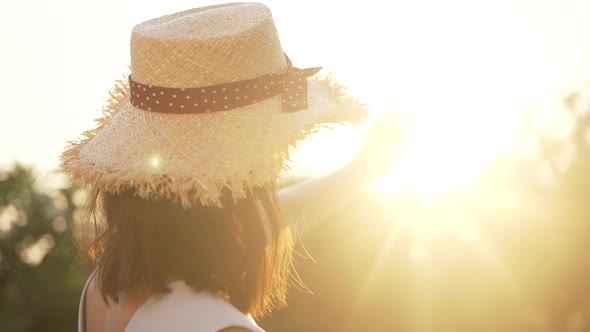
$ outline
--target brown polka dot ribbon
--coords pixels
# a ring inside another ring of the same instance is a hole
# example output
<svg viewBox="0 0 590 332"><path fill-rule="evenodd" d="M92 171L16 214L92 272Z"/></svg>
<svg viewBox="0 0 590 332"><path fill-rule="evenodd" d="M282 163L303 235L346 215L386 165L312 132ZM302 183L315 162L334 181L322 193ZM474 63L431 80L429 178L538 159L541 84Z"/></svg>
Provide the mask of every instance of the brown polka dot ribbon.
<svg viewBox="0 0 590 332"><path fill-rule="evenodd" d="M322 67L300 69L292 66L291 62L287 56L288 69L286 73L267 75L254 79L198 88L170 88L144 84L133 81L129 76L130 88L130 102L136 107L149 111L168 113L203 113L229 110L246 106L282 94L282 110L288 112L307 109L307 82L306 78L318 72Z"/></svg>

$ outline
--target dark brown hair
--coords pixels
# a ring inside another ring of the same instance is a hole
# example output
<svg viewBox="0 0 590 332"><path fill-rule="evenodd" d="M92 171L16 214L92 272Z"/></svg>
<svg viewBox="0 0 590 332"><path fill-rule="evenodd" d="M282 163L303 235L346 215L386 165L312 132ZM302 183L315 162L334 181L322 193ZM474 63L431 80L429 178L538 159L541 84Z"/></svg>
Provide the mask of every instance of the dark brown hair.
<svg viewBox="0 0 590 332"><path fill-rule="evenodd" d="M205 206L198 204L185 208L171 199L160 198L147 200L136 196L132 190L114 194L95 189L91 191L85 221L93 230L91 236L81 237L80 246L95 262L99 288L105 300L118 302L118 296L121 291L136 285L144 285L158 292L166 292L170 276L183 280L196 291L206 290L223 296L241 311L259 317L273 308L284 304L292 262L293 241L291 231L281 214L273 188L266 187L253 189L246 198L234 200L229 192L224 193L222 199L223 208Z"/></svg>

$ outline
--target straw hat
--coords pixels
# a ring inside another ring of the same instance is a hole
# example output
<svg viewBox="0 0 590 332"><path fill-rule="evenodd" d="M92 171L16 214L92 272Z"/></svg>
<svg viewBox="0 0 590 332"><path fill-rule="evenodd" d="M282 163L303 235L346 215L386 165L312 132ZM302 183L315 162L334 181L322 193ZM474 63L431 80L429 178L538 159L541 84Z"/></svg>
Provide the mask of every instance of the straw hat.
<svg viewBox="0 0 590 332"><path fill-rule="evenodd" d="M292 67L282 48L269 9L260 3L232 3L188 10L146 21L134 27L131 36L131 74L128 79L116 82L96 128L84 133L80 140L69 144L61 157L63 169L76 180L113 192L134 188L141 197L147 198L155 195L178 199L185 207L195 203L220 206L221 191L229 189L235 199L244 197L250 188L272 184L287 167L289 148L326 123L359 122L365 113L364 105L344 94L342 88L330 78L309 77L320 68L302 69Z"/></svg>

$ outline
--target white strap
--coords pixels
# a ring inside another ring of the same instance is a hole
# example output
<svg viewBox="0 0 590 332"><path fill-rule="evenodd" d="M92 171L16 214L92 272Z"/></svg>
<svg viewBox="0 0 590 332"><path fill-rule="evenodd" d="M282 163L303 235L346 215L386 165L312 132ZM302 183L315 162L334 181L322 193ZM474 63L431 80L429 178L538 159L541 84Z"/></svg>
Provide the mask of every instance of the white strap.
<svg viewBox="0 0 590 332"><path fill-rule="evenodd" d="M85 312L85 302L87 290L91 281L95 274L94 270L87 280L82 292L79 305L78 320L78 332L85 332L86 321Z"/></svg>

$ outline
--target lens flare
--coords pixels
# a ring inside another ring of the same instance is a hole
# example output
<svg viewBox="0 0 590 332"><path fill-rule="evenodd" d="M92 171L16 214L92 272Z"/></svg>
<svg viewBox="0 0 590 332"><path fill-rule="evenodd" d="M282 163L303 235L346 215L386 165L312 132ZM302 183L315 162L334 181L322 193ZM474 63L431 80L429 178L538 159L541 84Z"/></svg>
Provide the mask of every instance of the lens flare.
<svg viewBox="0 0 590 332"><path fill-rule="evenodd" d="M152 172L157 173L161 170L163 164L161 156L158 154L152 154L148 159L148 167Z"/></svg>

